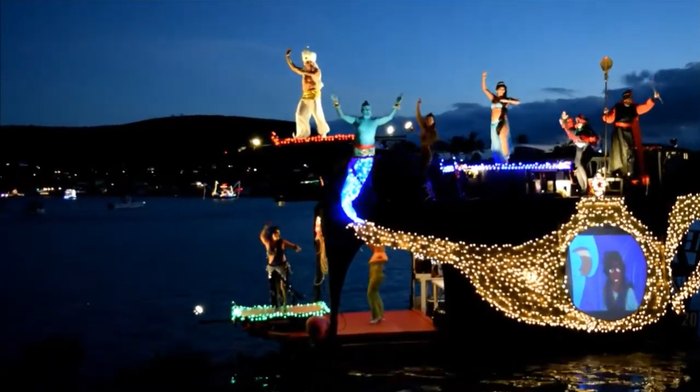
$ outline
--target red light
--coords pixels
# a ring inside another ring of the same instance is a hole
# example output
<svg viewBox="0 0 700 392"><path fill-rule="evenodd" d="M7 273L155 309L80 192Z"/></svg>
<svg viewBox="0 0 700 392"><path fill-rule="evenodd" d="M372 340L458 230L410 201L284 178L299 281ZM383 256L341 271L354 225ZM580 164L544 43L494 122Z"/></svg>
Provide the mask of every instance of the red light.
<svg viewBox="0 0 700 392"><path fill-rule="evenodd" d="M271 140L274 146L278 146L292 144L318 143L322 143L342 141L350 141L354 140L354 134L338 134L330 136L323 137L319 135L313 136L306 138L295 138L291 137L283 139L280 139L275 132L271 132Z"/></svg>

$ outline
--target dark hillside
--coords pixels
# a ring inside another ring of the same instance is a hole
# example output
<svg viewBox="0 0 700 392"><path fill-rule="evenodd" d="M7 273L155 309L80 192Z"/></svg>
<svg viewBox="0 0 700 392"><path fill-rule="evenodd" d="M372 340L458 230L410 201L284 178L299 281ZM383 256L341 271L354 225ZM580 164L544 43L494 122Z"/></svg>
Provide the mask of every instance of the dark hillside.
<svg viewBox="0 0 700 392"><path fill-rule="evenodd" d="M228 116L199 115L195 116L176 116L146 120L127 124L89 127L0 126L0 158L13 161L25 161L58 165L119 163L130 164L143 164L196 163L203 162L226 151L231 153L243 146L247 146L251 137L256 136L267 138L273 130L283 137L290 136L294 129L294 122Z"/></svg>

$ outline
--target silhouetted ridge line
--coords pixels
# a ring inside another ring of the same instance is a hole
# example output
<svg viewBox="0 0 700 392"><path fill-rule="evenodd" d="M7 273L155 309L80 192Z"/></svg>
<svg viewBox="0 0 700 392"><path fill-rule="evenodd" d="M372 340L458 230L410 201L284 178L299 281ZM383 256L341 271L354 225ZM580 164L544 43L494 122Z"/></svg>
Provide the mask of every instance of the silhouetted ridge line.
<svg viewBox="0 0 700 392"><path fill-rule="evenodd" d="M289 121L218 115L194 115L192 116L174 116L150 119L124 124L81 127L20 125L0 126L0 154L7 160L25 160L35 162L59 162L67 158L74 161L97 162L116 159L126 162L134 160L169 161L174 159L193 162L228 151L232 152L244 146L248 146L252 137L257 136L267 140L273 131L285 137L291 136L295 127L294 122Z"/></svg>

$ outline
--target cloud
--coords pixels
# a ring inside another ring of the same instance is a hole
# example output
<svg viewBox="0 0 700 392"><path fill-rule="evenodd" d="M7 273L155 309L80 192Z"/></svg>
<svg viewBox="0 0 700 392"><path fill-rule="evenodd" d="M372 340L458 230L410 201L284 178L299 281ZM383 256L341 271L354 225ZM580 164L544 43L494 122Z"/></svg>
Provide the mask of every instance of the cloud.
<svg viewBox="0 0 700 392"><path fill-rule="evenodd" d="M591 124L601 137L607 135L608 143L612 132L610 125L605 125L600 118L604 107L611 107L620 99L623 91L632 88L636 102L640 102L651 96L655 87L660 92L663 102L658 102L652 110L641 117L641 125L644 144L667 144L671 138L677 138L681 147L700 150L700 65L698 61L681 68L660 70L656 72L642 71L622 76L625 86L621 88L609 90L606 97L602 90L600 96L572 97L530 102L524 101L521 105L511 108L508 114L514 140L518 135L527 135L529 142L540 144L557 144L566 142L567 138L558 123L561 112L566 111L571 114L582 114L589 118ZM489 135L490 108L480 103L458 102L453 104L450 110L435 115L440 140L448 140L455 136L466 136L473 131L489 146ZM352 126L341 120L329 121L332 129L342 133L352 133ZM406 121L416 121L412 116L397 116L393 123L400 124ZM417 141L417 131L408 138ZM571 90L559 89L563 92ZM382 130L378 130L378 134L382 134Z"/></svg>
<svg viewBox="0 0 700 392"><path fill-rule="evenodd" d="M555 94L560 95L567 97L573 97L575 92L574 90L565 88L557 87L546 87L548 88L543 88L542 91Z"/></svg>
<svg viewBox="0 0 700 392"><path fill-rule="evenodd" d="M574 114L582 113L589 118L594 128L601 136L605 135L606 127L600 118L604 106L611 107L619 100L623 91L629 88L633 90L635 101L640 102L651 96L655 87L660 92L663 102L658 102L652 110L640 117L644 144L660 143L665 144L672 138L677 138L682 147L700 150L700 113L698 109L700 101L700 62L693 62L682 68L660 70L656 72L642 71L625 75L622 79L626 86L622 88L607 91L607 100L603 91L600 96L572 97L531 102L524 101L521 105L512 107L508 113L512 132L514 138L521 134L526 134L531 142L553 144L564 142L566 138L558 123L558 119L562 110ZM457 135L465 136L474 130L483 140L488 142L489 120L489 107L481 104L460 102L454 104L451 110L436 115L437 126L441 139L445 140ZM546 91L565 93L571 90L552 88ZM610 125L607 127L608 141L611 133Z"/></svg>

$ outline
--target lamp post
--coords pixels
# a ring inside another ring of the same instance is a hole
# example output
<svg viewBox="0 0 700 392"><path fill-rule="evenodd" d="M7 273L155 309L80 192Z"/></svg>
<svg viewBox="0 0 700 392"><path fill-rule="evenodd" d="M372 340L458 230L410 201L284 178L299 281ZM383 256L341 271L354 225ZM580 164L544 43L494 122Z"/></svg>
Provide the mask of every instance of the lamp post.
<svg viewBox="0 0 700 392"><path fill-rule="evenodd" d="M605 55L600 62L600 67L604 74L604 107L607 108L608 94L608 71L612 68L613 62L611 58ZM604 149L605 169L605 173L609 169L607 168L608 164L607 160L608 158L607 146L608 142L608 135L607 137L608 130L607 122L604 123Z"/></svg>

